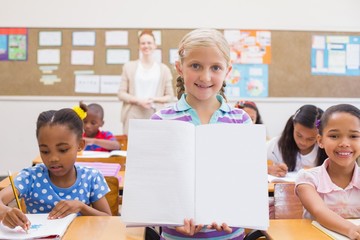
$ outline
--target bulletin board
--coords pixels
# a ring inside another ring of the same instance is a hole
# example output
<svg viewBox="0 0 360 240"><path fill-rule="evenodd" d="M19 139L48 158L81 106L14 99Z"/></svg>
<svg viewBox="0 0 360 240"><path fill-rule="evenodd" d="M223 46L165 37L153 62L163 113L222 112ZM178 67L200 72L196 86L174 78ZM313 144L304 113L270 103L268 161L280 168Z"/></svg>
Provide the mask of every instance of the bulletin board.
<svg viewBox="0 0 360 240"><path fill-rule="evenodd" d="M128 31L128 46L110 48L129 49L130 53L130 60L138 59L138 32L142 29L44 29L28 28L28 55L26 61L0 61L0 95L7 96L105 96L103 94L75 93L75 71L85 71L92 70L95 75L121 75L122 69L122 64L106 64L106 51L109 47L105 45L105 32L113 30L123 30ZM271 31L271 62L269 66L269 97L337 97L350 98L360 96L360 76L316 76L311 74L311 43L313 35L349 35L356 36L360 33L308 32L299 31ZM61 61L53 73L61 80L51 85L46 85L40 81L43 74L37 61L37 52L39 48L39 31L62 31L62 43L59 47L61 54ZM179 29L152 29L161 31L161 43L158 47L162 52L162 62L169 66L174 76L174 86L177 75L169 59L169 49L176 49L180 40L190 29L183 30ZM94 50L94 64L90 66L72 65L70 59L72 50ZM94 31L96 35L96 46L72 46L72 33L76 31ZM104 94L108 96L115 96L115 94Z"/></svg>

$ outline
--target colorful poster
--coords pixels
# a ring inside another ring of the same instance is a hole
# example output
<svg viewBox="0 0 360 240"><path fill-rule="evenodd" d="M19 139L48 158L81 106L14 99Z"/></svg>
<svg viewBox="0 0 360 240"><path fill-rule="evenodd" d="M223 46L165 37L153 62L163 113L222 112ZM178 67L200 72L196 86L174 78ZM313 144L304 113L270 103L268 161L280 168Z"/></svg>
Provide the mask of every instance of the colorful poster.
<svg viewBox="0 0 360 240"><path fill-rule="evenodd" d="M27 54L27 42L26 35L9 35L9 60L26 60Z"/></svg>
<svg viewBox="0 0 360 240"><path fill-rule="evenodd" d="M8 42L7 35L0 35L0 60L8 60Z"/></svg>
<svg viewBox="0 0 360 240"><path fill-rule="evenodd" d="M241 30L224 30L224 35L230 45L231 49L231 56L233 63L250 64L270 64L271 60L271 31Z"/></svg>
<svg viewBox="0 0 360 240"><path fill-rule="evenodd" d="M360 76L360 36L325 36L315 35L312 37L311 64L311 70L313 75L337 75Z"/></svg>
<svg viewBox="0 0 360 240"><path fill-rule="evenodd" d="M264 64L233 64L232 70L227 77L226 82L227 85L225 93L228 99L238 100L239 98L266 97L268 96L268 65Z"/></svg>
<svg viewBox="0 0 360 240"><path fill-rule="evenodd" d="M27 47L28 49L27 42L27 29L25 28L0 28L0 60L4 61L9 60L27 60Z"/></svg>

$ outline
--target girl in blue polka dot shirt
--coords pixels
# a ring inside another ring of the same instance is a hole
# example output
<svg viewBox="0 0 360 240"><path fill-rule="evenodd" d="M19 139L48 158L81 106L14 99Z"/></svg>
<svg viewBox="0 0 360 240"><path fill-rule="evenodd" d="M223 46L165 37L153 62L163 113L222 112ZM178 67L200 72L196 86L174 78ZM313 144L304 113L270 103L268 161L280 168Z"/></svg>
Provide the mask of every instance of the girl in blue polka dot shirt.
<svg viewBox="0 0 360 240"><path fill-rule="evenodd" d="M56 111L52 110L43 112L38 116L36 134L40 153L43 163L23 170L18 174L14 180L16 191L19 197L25 200L27 212L32 214L41 213L49 213L49 219L62 218L72 213L76 213L79 215L111 215L111 211L105 196L110 190L102 174L96 169L75 165L77 152L82 150L85 146L85 142L82 137L83 131L83 119L86 117L87 106L81 103L72 109L67 108ZM19 209L7 207L7 204L16 199L10 185L0 192L0 218L3 224L11 228L19 226L26 230L30 227L30 223L26 216Z"/></svg>

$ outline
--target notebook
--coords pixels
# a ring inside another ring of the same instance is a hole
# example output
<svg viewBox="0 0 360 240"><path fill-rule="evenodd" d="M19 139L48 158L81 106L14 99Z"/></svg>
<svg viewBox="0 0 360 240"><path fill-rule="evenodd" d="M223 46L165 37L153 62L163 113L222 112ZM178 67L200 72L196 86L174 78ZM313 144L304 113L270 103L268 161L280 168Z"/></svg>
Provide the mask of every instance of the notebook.
<svg viewBox="0 0 360 240"><path fill-rule="evenodd" d="M294 183L296 179L297 173L298 172L289 172L283 177L279 177L268 174L268 182L292 182Z"/></svg>
<svg viewBox="0 0 360 240"><path fill-rule="evenodd" d="M77 215L74 213L60 219L48 220L48 214L25 214L31 223L30 229L29 229L27 234L22 228L18 227L12 229L5 226L1 223L0 226L0 239L4 240L5 239L9 240L18 239L40 239L44 238L49 239L59 239L63 236L71 222L74 220Z"/></svg>
<svg viewBox="0 0 360 240"><path fill-rule="evenodd" d="M345 236L328 229L319 224L317 221L312 221L312 224L320 230L326 234L333 239L338 240L348 240L349 238ZM360 225L360 219L346 219L349 221L357 225Z"/></svg>
<svg viewBox="0 0 360 240"><path fill-rule="evenodd" d="M268 194L265 133L265 127L259 124L207 124L196 126L188 122L178 121L131 119L129 127L129 136L127 160L126 179L123 196L122 217L127 226L171 226L182 225L185 218L193 218L196 223L209 224L213 222L226 223L230 226L266 230L269 224L268 213Z"/></svg>

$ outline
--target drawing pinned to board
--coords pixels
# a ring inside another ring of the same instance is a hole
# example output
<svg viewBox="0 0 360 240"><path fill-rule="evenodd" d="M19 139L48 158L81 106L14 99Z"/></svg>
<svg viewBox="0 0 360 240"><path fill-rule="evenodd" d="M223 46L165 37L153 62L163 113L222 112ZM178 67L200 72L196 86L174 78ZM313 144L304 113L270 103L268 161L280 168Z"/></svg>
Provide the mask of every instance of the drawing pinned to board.
<svg viewBox="0 0 360 240"><path fill-rule="evenodd" d="M231 48L231 56L233 63L250 64L270 64L271 60L271 31L241 30L224 30L224 35L228 42Z"/></svg>
<svg viewBox="0 0 360 240"><path fill-rule="evenodd" d="M226 96L230 99L246 98L257 97L268 97L268 65L264 64L233 64L232 70L227 77L226 82L227 83L226 90Z"/></svg>
<svg viewBox="0 0 360 240"><path fill-rule="evenodd" d="M28 49L27 42L27 29L25 28L0 28L0 61L5 61L9 60L22 61L27 60L27 53Z"/></svg>

